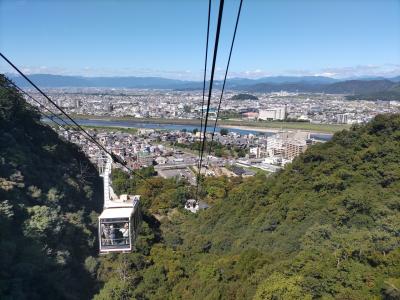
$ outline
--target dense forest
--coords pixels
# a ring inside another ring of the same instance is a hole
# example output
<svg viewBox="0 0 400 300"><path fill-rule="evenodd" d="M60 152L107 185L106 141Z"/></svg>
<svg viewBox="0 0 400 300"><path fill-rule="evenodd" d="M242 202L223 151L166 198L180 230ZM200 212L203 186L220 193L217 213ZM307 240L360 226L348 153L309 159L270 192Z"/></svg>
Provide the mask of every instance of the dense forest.
<svg viewBox="0 0 400 300"><path fill-rule="evenodd" d="M82 152L75 145L62 141L53 129L41 123L39 113L23 99L17 91L8 85L3 76L0 76L0 254L0 299L89 299L97 287L94 280L85 264L90 266L91 257L97 253L96 233L97 215L102 206L102 185L96 170Z"/></svg>
<svg viewBox="0 0 400 300"><path fill-rule="evenodd" d="M96 170L77 147L61 140L51 128L41 123L38 113L0 77L0 245L0 299L164 299L400 299L400 115L380 115L368 124L337 133L330 142L312 146L283 170L269 177L262 174L249 178L202 178L201 197L212 207L197 214L188 213L181 208L185 200L194 196L193 188L181 179L163 179L155 176L154 168L140 170L146 180L115 170L112 176L116 193L142 194L143 222L133 253L96 256L96 219L102 205L101 183Z"/></svg>

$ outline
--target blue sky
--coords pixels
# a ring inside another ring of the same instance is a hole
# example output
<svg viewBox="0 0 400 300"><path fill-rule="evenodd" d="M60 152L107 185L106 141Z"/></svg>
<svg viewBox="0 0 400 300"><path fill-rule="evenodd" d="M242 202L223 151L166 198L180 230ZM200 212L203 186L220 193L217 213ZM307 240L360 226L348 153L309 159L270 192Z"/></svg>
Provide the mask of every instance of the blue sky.
<svg viewBox="0 0 400 300"><path fill-rule="evenodd" d="M29 73L47 73L92 76L99 75L114 75L159 76L184 79L201 79L204 60L205 35L208 0L202 0L46 0L0 0L0 51ZM247 77L251 78L275 75L325 75L340 78L355 76L382 75L388 76L400 74L400 0L244 0L243 8L230 70L230 77ZM225 0L220 47L217 65L219 78L225 66L239 0ZM213 10L212 19L215 23L219 1L213 0ZM0 63L0 72L10 71L4 63ZM215 29L215 24L212 28L212 42Z"/></svg>

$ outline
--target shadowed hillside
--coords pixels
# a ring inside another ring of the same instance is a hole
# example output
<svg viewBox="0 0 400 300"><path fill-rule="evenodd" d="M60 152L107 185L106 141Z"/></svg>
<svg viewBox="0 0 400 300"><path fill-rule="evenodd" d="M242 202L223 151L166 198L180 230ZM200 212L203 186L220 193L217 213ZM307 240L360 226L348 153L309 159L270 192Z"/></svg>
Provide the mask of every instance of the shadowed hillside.
<svg viewBox="0 0 400 300"><path fill-rule="evenodd" d="M75 145L62 141L51 128L41 123L39 113L24 101L20 94L6 83L4 77L0 75L0 253L0 299L88 299L93 292L94 283L85 267L85 260L96 252L96 214L102 206L102 186L96 169Z"/></svg>

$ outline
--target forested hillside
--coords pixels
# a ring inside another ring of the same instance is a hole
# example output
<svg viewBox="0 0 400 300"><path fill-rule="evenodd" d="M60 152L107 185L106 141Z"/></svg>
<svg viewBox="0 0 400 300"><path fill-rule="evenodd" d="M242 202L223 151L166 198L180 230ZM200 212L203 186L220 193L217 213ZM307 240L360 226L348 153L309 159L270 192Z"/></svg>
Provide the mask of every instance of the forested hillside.
<svg viewBox="0 0 400 300"><path fill-rule="evenodd" d="M95 299L322 299L400 299L400 115L381 115L366 126L357 127L336 134L330 142L313 146L280 173L268 178L261 175L248 179L231 181L226 178L211 179L206 181L205 196L215 200L213 207L195 216L182 211L171 212L159 223L150 217L146 219L136 253L122 256L107 256L98 261L97 277L106 283ZM158 198L156 194L147 196L148 202Z"/></svg>
<svg viewBox="0 0 400 300"><path fill-rule="evenodd" d="M380 100L387 101L400 99L399 85L398 82L385 79L376 79L372 80L348 80L331 83L301 82L271 83L260 83L244 87L240 87L244 90L251 92L278 92L283 90L290 92L322 93L335 94L348 94L347 99L352 100L373 100L371 101Z"/></svg>
<svg viewBox="0 0 400 300"><path fill-rule="evenodd" d="M242 94L237 94L231 97L230 100L257 100L259 99L255 96L250 94L240 93Z"/></svg>
<svg viewBox="0 0 400 300"><path fill-rule="evenodd" d="M400 83L397 83L384 90L367 93L363 93L352 95L346 96L347 99L352 100L374 100L399 101L400 99Z"/></svg>
<svg viewBox="0 0 400 300"><path fill-rule="evenodd" d="M0 260L0 299L90 299L96 285L89 273L91 258L86 258L97 253L95 229L98 213L102 206L102 186L96 170L81 151L72 144L62 141L51 128L42 124L38 112L32 107L0 76Z"/></svg>

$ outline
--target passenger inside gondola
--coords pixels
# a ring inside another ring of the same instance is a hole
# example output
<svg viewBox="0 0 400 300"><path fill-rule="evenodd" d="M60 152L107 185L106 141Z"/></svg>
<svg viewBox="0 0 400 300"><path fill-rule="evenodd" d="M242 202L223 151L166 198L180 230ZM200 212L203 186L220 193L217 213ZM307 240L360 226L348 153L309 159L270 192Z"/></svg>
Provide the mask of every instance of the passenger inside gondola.
<svg viewBox="0 0 400 300"><path fill-rule="evenodd" d="M117 222L119 223L104 224L104 222L101 226L101 242L103 246L114 245L128 245L129 243L129 224L126 222Z"/></svg>
<svg viewBox="0 0 400 300"><path fill-rule="evenodd" d="M122 235L123 239L125 244L128 244L129 242L129 224L127 223L125 223L123 228L122 228L119 230Z"/></svg>

